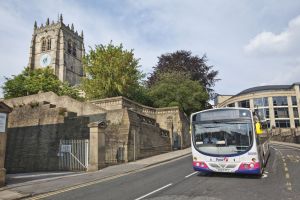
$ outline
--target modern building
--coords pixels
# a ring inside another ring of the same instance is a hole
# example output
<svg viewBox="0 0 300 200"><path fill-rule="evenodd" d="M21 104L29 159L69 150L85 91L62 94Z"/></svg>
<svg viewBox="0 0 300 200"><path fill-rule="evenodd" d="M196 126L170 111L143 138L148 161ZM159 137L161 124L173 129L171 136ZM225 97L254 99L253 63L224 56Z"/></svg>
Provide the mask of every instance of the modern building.
<svg viewBox="0 0 300 200"><path fill-rule="evenodd" d="M295 83L291 85L276 85L260 86L247 89L235 95L217 95L215 99L215 103L216 107L242 107L249 108L253 111L258 111L261 117L267 121L269 127L284 128L295 128L300 126L299 118L300 100L300 96L299 87L300 83Z"/></svg>
<svg viewBox="0 0 300 200"><path fill-rule="evenodd" d="M34 27L34 31L32 37L30 49L29 65L28 66L32 69L42 68L48 66L52 68L55 75L63 82L67 82L73 86L80 83L80 80L83 75L83 71L82 58L84 54L83 32L79 35L77 31L74 30L74 25L69 26L64 24L62 14L56 22L50 22L49 17L46 22L44 26L42 23L39 27L35 21Z"/></svg>

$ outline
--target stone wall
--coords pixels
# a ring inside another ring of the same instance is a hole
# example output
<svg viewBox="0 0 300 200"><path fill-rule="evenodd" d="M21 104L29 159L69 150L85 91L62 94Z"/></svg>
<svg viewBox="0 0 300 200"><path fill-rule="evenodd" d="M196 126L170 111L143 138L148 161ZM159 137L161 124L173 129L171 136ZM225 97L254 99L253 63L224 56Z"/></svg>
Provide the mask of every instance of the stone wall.
<svg viewBox="0 0 300 200"><path fill-rule="evenodd" d="M65 96L58 96L51 92L39 94L6 100L7 105L11 105L14 109L10 116L8 135L7 154L6 164L9 172L49 171L58 170L58 161L59 139L89 139L89 132L88 123L103 121L108 125L104 131L105 145L105 166L109 165L143 158L172 150L172 145L174 146L173 138L177 137L178 141L178 148L189 146L188 119L177 107L156 109L143 106L132 101L119 97L101 101L102 108L99 104L88 102L80 102ZM43 101L41 104L37 101Z"/></svg>
<svg viewBox="0 0 300 200"><path fill-rule="evenodd" d="M37 103L35 104L29 104L14 108L12 113L9 116L7 139L7 145L5 165L8 173L41 171L55 171L59 170L58 162L59 156L58 158L59 143L60 139L88 139L89 135L89 130L87 126L89 122L89 118L84 116L78 117L72 112L67 112L65 108L55 107L57 106L47 103Z"/></svg>
<svg viewBox="0 0 300 200"><path fill-rule="evenodd" d="M282 142L287 142L300 144L300 130L298 129L292 129L286 130L288 129L283 130L279 129L275 129L273 130L272 131L272 140Z"/></svg>
<svg viewBox="0 0 300 200"><path fill-rule="evenodd" d="M79 116L84 115L90 115L94 114L105 113L106 110L104 109L87 102L81 102L67 96L59 96L52 92L45 92L47 93L42 93L16 98L4 100L4 104L5 103L11 107L14 108L24 105L37 103L38 102L46 101L57 106L57 107L61 107L65 108L69 111L77 113Z"/></svg>
<svg viewBox="0 0 300 200"><path fill-rule="evenodd" d="M169 132L165 130L160 128L156 120L147 116L131 110L125 108L116 110L108 111L107 116L108 127L105 131L106 147L106 165L114 164L120 162L126 162L135 160L143 158L161 153L171 151L171 145L169 137Z"/></svg>
<svg viewBox="0 0 300 200"><path fill-rule="evenodd" d="M158 108L154 108L142 105L138 103L123 97L112 97L114 98L109 98L98 100L92 101L90 102L106 110L112 110L126 108L128 109L149 117L155 119L161 128L168 130L170 133L170 141L173 148L185 148L190 146L189 121L188 117L177 107Z"/></svg>

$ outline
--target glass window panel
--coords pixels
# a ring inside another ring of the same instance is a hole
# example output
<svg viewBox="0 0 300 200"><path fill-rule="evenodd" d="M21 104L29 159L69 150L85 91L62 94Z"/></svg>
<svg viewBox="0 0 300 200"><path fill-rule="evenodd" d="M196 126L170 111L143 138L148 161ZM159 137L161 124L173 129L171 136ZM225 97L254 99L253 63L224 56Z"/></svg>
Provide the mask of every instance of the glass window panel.
<svg viewBox="0 0 300 200"><path fill-rule="evenodd" d="M261 119L265 119L269 118L269 108L263 108L259 109L255 109L256 113L257 112Z"/></svg>
<svg viewBox="0 0 300 200"><path fill-rule="evenodd" d="M268 98L266 97L262 97L264 98L255 98L253 99L254 105L254 107L264 107L268 106Z"/></svg>
<svg viewBox="0 0 300 200"><path fill-rule="evenodd" d="M230 103L232 104L228 104L227 107L235 107L235 103Z"/></svg>
<svg viewBox="0 0 300 200"><path fill-rule="evenodd" d="M294 116L295 118L299 118L298 108L294 107L293 110Z"/></svg>
<svg viewBox="0 0 300 200"><path fill-rule="evenodd" d="M292 101L292 105L297 105L297 101L296 96L293 96L291 97Z"/></svg>
<svg viewBox="0 0 300 200"><path fill-rule="evenodd" d="M274 108L275 119L276 118L289 118L289 115L288 108Z"/></svg>
<svg viewBox="0 0 300 200"><path fill-rule="evenodd" d="M290 126L290 121L288 120L275 120L276 127L281 128L289 128Z"/></svg>
<svg viewBox="0 0 300 200"><path fill-rule="evenodd" d="M250 105L249 100L245 100L243 101L239 101L238 104L239 107L248 108L250 108Z"/></svg>
<svg viewBox="0 0 300 200"><path fill-rule="evenodd" d="M296 128L300 126L300 124L299 120L295 120L295 126Z"/></svg>
<svg viewBox="0 0 300 200"><path fill-rule="evenodd" d="M278 97L273 97L273 105L276 106L287 106L288 105L287 102L287 97L285 96L276 96Z"/></svg>

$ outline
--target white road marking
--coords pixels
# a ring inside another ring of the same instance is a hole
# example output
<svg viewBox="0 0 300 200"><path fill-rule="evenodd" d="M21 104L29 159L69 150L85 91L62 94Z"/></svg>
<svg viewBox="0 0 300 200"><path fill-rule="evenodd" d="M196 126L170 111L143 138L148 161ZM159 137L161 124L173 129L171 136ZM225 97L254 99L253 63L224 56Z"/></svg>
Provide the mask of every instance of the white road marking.
<svg viewBox="0 0 300 200"><path fill-rule="evenodd" d="M187 178L199 172L194 172L186 176L184 177Z"/></svg>
<svg viewBox="0 0 300 200"><path fill-rule="evenodd" d="M290 192L292 189L292 184L289 182L287 182L286 184L287 186L287 188Z"/></svg>
<svg viewBox="0 0 300 200"><path fill-rule="evenodd" d="M277 144L277 147L281 147L293 149L298 150L300 151L300 149L298 148L285 145L282 145L278 146ZM273 148L275 149L274 146Z"/></svg>
<svg viewBox="0 0 300 200"><path fill-rule="evenodd" d="M289 173L286 173L286 179L289 179L290 177Z"/></svg>
<svg viewBox="0 0 300 200"><path fill-rule="evenodd" d="M262 177L263 178L265 178L269 176L267 174L263 174Z"/></svg>
<svg viewBox="0 0 300 200"><path fill-rule="evenodd" d="M286 166L284 169L287 173L288 169Z"/></svg>
<svg viewBox="0 0 300 200"><path fill-rule="evenodd" d="M172 183L169 183L169 184L162 187L149 193L142 196L134 200L140 200L155 193L168 187L172 185Z"/></svg>

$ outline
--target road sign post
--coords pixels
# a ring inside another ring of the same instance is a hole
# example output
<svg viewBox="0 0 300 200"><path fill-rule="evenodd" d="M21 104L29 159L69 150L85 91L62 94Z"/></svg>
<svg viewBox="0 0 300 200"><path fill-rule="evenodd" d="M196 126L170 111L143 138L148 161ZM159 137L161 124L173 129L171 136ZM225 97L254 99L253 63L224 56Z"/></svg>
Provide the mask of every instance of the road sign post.
<svg viewBox="0 0 300 200"><path fill-rule="evenodd" d="M8 113L9 113L13 110L11 108L2 102L0 102L0 187L4 186L5 184L6 170L4 167L5 157L6 149L7 131Z"/></svg>

